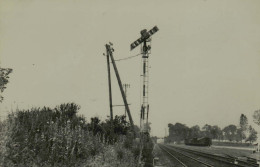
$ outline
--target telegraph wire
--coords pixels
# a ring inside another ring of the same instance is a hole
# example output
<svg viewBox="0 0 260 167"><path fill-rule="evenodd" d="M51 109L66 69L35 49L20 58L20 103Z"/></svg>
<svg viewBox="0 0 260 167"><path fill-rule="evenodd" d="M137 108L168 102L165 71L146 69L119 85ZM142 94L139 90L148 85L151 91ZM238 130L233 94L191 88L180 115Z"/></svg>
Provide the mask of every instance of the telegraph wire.
<svg viewBox="0 0 260 167"><path fill-rule="evenodd" d="M140 55L141 55L140 52L139 54L132 56L130 56L125 58L114 60L117 61L121 61L131 59Z"/></svg>

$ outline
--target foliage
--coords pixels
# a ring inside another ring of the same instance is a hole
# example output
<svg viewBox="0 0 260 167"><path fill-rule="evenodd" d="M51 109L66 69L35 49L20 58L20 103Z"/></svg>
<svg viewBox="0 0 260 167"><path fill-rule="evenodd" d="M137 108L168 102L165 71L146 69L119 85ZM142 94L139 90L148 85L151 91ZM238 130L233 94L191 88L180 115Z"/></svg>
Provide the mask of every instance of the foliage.
<svg viewBox="0 0 260 167"><path fill-rule="evenodd" d="M12 69L8 68L0 68L0 102L4 101L3 100L3 96L1 95L3 92L5 88L6 90L6 85L9 81L8 82L9 76L9 75L12 71Z"/></svg>
<svg viewBox="0 0 260 167"><path fill-rule="evenodd" d="M242 114L241 114L239 122L239 127L235 126L237 125L231 125L233 124L227 126L222 129L216 125L212 126L213 125L205 124L202 128L202 129L197 125L193 126L189 128L185 124L177 123L175 125L171 124L168 124L169 130L169 136L165 138L165 143L172 142L180 142L184 140L185 139L204 137L209 137L216 140L223 140L234 141L238 142L244 140L242 139L247 139L246 141L254 142L257 138L256 132L254 129L253 131L251 126L248 126L248 121L246 115ZM254 113L255 122L259 121L260 123L260 110ZM250 127L251 129L250 131L248 131L248 127ZM250 133L247 136L246 133Z"/></svg>
<svg viewBox="0 0 260 167"><path fill-rule="evenodd" d="M237 130L236 134L237 132L236 139L237 143L239 141L241 141L242 143L243 139L246 139L246 134L244 134L248 131L243 131L242 128L237 128Z"/></svg>
<svg viewBox="0 0 260 167"><path fill-rule="evenodd" d="M186 125L179 123L174 124L176 125L168 124L169 130L169 136L172 141L180 142L181 141L187 138L189 133L189 129Z"/></svg>
<svg viewBox="0 0 260 167"><path fill-rule="evenodd" d="M153 149L153 145L154 145L152 140L151 139L149 135L145 137L144 147L143 148L142 155L142 159L145 163L145 165L143 166L148 167L153 167L153 165L151 165L153 161L153 155L152 153Z"/></svg>
<svg viewBox="0 0 260 167"><path fill-rule="evenodd" d="M100 140L106 142L104 143L112 144L118 141L119 136L122 135L128 135L126 134L131 133L130 130L130 124L124 119L127 117L123 116L117 116L117 114L113 120L109 119L106 119L105 122L101 122L101 120L97 117L91 118L91 122L88 125L89 130L93 133L94 136L99 136Z"/></svg>
<svg viewBox="0 0 260 167"><path fill-rule="evenodd" d="M215 125L216 126L212 126L211 132L213 140L214 139L219 139L217 140L223 139L222 131L221 128Z"/></svg>
<svg viewBox="0 0 260 167"><path fill-rule="evenodd" d="M131 151L131 150L125 148L123 144L123 140L125 139L123 139L121 140L112 146L113 145L105 145L102 152L100 152L95 156L87 161L84 166L89 167L115 167L113 166L122 167L135 167L137 163L136 160L136 159Z"/></svg>
<svg viewBox="0 0 260 167"><path fill-rule="evenodd" d="M215 139L220 139L222 138L222 134L221 129L217 126L212 126L207 124L204 126L203 127L201 131L200 128L198 125L193 126L190 128L185 125L180 123L176 123L175 125L169 124L168 123L169 131L169 136L166 140L169 142L173 141L178 142L188 138L197 138L206 136Z"/></svg>
<svg viewBox="0 0 260 167"><path fill-rule="evenodd" d="M254 123L255 123L260 126L260 110L256 110L253 115L253 119Z"/></svg>
<svg viewBox="0 0 260 167"><path fill-rule="evenodd" d="M235 136L237 133L237 127L234 125L229 125L227 126L223 129L224 135L225 136L227 140L232 141L234 141L236 139Z"/></svg>
<svg viewBox="0 0 260 167"><path fill-rule="evenodd" d="M200 137L201 135L201 131L199 126L197 125L196 125L190 128L190 137L193 137L191 138L196 137Z"/></svg>
<svg viewBox="0 0 260 167"><path fill-rule="evenodd" d="M111 122L107 119L104 123L97 118L92 118L90 123L88 124L83 116L78 116L77 113L80 107L73 103L59 105L53 109L47 107L41 108L33 108L30 110L19 110L14 113L9 114L7 119L0 124L0 158L0 166L84 166L112 166L117 163L117 166L123 166L126 164L131 164L128 166L135 166L136 162L136 158L134 156L134 149L136 146L130 133L128 133L128 124L124 119L124 117L118 116ZM102 140L105 136L110 140Z"/></svg>
<svg viewBox="0 0 260 167"><path fill-rule="evenodd" d="M248 127L248 120L246 116L247 115L241 114L240 119L240 120L239 124L241 129L243 130L241 131L246 131Z"/></svg>
<svg viewBox="0 0 260 167"><path fill-rule="evenodd" d="M209 137L213 139L221 139L222 137L222 132L221 130L218 126L214 125L216 126L212 126L207 124L205 125L204 125L202 129L204 130L202 134L203 134L203 136Z"/></svg>
<svg viewBox="0 0 260 167"><path fill-rule="evenodd" d="M211 125L206 124L201 128L205 131L203 131L203 135L207 137L213 138L212 132L212 128L213 129Z"/></svg>
<svg viewBox="0 0 260 167"><path fill-rule="evenodd" d="M140 138L140 130L138 126L136 125L134 125L134 131L137 138Z"/></svg>
<svg viewBox="0 0 260 167"><path fill-rule="evenodd" d="M248 120L246 116L247 115L241 114L239 123L240 127L239 131L238 129L238 133L240 136L241 140L245 139L246 137L246 135L245 134L248 128Z"/></svg>
<svg viewBox="0 0 260 167"><path fill-rule="evenodd" d="M246 140L250 142L251 143L257 140L257 133L255 129L250 125L249 128L249 136Z"/></svg>
<svg viewBox="0 0 260 167"><path fill-rule="evenodd" d="M43 109L36 108L25 111L18 111L10 115L6 121L13 122L13 126L7 130L11 132L10 137L7 143L6 161L4 163L20 164L25 166L30 165L40 165L46 166L60 164L68 164L73 165L76 159L86 159L92 150L91 145L95 145L95 140L91 140L89 133L85 130L84 122L85 122L84 118L76 116L76 112L80 107L72 103L70 104L63 104L52 110L49 108L44 107Z"/></svg>

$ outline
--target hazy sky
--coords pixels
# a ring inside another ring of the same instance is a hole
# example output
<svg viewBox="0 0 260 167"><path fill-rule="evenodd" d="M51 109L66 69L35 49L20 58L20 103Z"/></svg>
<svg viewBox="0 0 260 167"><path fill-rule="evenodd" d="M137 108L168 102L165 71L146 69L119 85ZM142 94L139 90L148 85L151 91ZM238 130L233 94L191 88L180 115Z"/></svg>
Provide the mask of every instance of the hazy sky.
<svg viewBox="0 0 260 167"><path fill-rule="evenodd" d="M0 115L5 116L8 111L15 108L26 109L44 105L53 107L59 104L67 102L74 102L82 106L79 114L84 114L88 119L93 116L98 116L104 119L109 114L108 88L106 58L102 55L105 51L105 44L110 41L114 43L114 59L119 59L138 54L141 49L137 48L130 52L130 44L140 36L140 31L145 28L149 30L157 24L159 31L153 36L152 45L152 54L150 58L150 83L149 87L150 119L153 135L163 136L168 123L182 122L189 126L198 124L202 126L206 123L223 127L230 124L238 125L239 117L243 112L250 120L254 111L260 108L260 0L170 0L166 1L152 0L147 1L91 0L11 0L0 0L0 53L1 67L8 67L14 70L10 77L10 81L3 95L5 99L0 105ZM122 82L132 85L128 90L128 99L134 122L139 126L141 56L129 60L117 62L118 67ZM113 95L113 104L123 104L118 85L112 69ZM124 107L114 107L115 114L124 114Z"/></svg>

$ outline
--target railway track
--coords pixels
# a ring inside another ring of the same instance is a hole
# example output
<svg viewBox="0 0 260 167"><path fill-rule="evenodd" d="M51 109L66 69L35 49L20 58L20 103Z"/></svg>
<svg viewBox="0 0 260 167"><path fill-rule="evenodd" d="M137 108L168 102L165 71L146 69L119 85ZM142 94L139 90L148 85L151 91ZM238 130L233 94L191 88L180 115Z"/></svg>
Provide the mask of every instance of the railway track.
<svg viewBox="0 0 260 167"><path fill-rule="evenodd" d="M193 161L197 163L196 167L197 166L199 166L214 167L214 166L206 162L204 162L189 155L183 153L179 151L172 149L169 148L169 147L161 145L159 145L160 148L167 153L174 159L183 167L187 167L191 166L190 164L189 166L187 161ZM192 166L195 166L195 165L196 164L192 163Z"/></svg>
<svg viewBox="0 0 260 167"><path fill-rule="evenodd" d="M184 167L187 167L187 165L185 164L179 159L171 153L161 146L159 146L160 148L161 149L167 153L174 159L178 162Z"/></svg>
<svg viewBox="0 0 260 167"><path fill-rule="evenodd" d="M203 157L210 159L217 160L215 161L220 161L227 164L234 166L241 167L259 167L259 164L258 164L251 162L239 160L238 158L229 156L228 157L226 156L219 155L207 153L184 148L174 146L170 146L170 147L187 152Z"/></svg>
<svg viewBox="0 0 260 167"><path fill-rule="evenodd" d="M183 163L184 165L181 166L190 166L184 161L189 161L193 160L195 162L204 166L213 167L225 166L232 167L259 167L259 165L255 163L239 160L237 158L233 157L229 157L218 155L193 150L180 147L163 145L160 144L159 146L163 151L167 152L170 156L176 160L177 158L181 163L179 164ZM192 167L194 166L196 165L192 165Z"/></svg>

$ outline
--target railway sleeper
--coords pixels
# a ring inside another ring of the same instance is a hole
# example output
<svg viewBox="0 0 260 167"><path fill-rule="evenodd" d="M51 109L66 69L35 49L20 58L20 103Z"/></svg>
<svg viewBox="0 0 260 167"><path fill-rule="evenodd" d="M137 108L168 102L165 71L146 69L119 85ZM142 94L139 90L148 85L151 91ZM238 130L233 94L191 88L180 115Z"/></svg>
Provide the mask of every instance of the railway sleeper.
<svg viewBox="0 0 260 167"><path fill-rule="evenodd" d="M257 159L249 157L247 157L247 162L253 163L257 164Z"/></svg>
<svg viewBox="0 0 260 167"><path fill-rule="evenodd" d="M245 161L238 160L238 158L236 157L231 156L225 157L227 156L216 155L208 153L205 153L201 152L188 149L183 148L179 148L175 147L174 148L184 151L199 155L204 156L202 157L210 158L215 160L224 162L230 164L235 165L240 167L244 167L244 165L249 166L250 164L250 167L259 167L259 165L254 163L252 163Z"/></svg>

